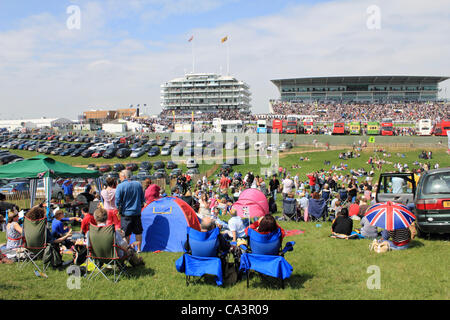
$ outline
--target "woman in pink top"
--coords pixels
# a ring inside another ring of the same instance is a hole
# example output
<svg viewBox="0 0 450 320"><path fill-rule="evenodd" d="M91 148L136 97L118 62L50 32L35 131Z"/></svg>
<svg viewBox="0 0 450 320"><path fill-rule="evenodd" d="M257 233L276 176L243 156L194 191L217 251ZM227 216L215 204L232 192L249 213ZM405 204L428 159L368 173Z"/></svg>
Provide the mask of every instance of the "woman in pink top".
<svg viewBox="0 0 450 320"><path fill-rule="evenodd" d="M118 209L115 204L115 197L117 182L114 178L110 177L106 179L107 188L101 191L101 195L103 199L103 205L108 214L107 225L114 225L116 230L121 228L120 218L118 213Z"/></svg>

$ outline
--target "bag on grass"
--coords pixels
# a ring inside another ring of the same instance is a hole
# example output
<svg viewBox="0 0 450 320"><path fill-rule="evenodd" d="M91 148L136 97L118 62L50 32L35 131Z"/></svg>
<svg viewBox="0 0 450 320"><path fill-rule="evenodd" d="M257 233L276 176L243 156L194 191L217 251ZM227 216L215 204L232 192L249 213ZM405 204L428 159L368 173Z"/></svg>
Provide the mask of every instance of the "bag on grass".
<svg viewBox="0 0 450 320"><path fill-rule="evenodd" d="M383 253L391 250L389 242L385 241L384 241L380 243L375 238L371 244L370 243L369 249L370 251L374 251L378 253Z"/></svg>
<svg viewBox="0 0 450 320"><path fill-rule="evenodd" d="M61 266L63 262L61 252L60 254L59 246L57 245L52 244L48 244L44 251L43 256L43 260L44 264L50 263L52 267L56 268L57 267Z"/></svg>
<svg viewBox="0 0 450 320"><path fill-rule="evenodd" d="M85 245L81 245L75 244L76 245L72 246L73 256L73 263L76 265L81 265L86 261L87 257L87 248Z"/></svg>

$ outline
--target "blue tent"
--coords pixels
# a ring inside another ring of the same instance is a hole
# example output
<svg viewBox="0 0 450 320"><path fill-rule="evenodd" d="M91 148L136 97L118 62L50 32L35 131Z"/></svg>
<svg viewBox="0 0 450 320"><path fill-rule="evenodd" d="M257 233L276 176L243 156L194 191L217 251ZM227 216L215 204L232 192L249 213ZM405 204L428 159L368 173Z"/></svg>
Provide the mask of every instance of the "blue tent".
<svg viewBox="0 0 450 320"><path fill-rule="evenodd" d="M154 201L149 204L143 209L141 217L143 230L142 239L141 251L146 252L160 251L177 252L184 252L184 245L187 235L187 226L200 231L200 223L195 212L187 203L180 199L175 197L166 197Z"/></svg>

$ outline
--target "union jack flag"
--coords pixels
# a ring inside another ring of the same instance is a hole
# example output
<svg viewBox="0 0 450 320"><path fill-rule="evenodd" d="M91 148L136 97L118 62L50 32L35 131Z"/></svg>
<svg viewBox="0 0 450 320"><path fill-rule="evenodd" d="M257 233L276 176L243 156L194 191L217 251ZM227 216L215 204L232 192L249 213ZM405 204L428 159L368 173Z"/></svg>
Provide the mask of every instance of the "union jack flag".
<svg viewBox="0 0 450 320"><path fill-rule="evenodd" d="M384 229L390 231L398 229L408 228L416 219L415 215L404 205L387 201L389 202L383 203L378 203L370 207L366 212L365 217L369 220L370 225L379 227Z"/></svg>

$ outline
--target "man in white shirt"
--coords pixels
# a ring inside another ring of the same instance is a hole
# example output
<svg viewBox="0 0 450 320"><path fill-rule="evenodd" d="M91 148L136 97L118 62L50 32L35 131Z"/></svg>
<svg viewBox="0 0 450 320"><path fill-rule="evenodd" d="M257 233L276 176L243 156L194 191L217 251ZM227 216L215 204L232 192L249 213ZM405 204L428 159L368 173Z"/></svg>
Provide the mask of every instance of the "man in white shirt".
<svg viewBox="0 0 450 320"><path fill-rule="evenodd" d="M285 179L282 182L283 188L282 192L283 198L284 200L286 198L287 194L291 192L293 187L294 187L294 182L290 177L288 174Z"/></svg>

